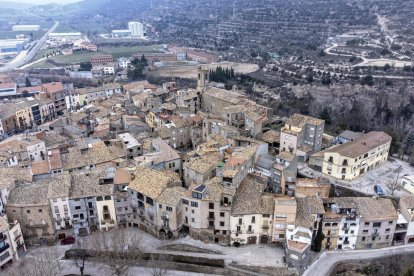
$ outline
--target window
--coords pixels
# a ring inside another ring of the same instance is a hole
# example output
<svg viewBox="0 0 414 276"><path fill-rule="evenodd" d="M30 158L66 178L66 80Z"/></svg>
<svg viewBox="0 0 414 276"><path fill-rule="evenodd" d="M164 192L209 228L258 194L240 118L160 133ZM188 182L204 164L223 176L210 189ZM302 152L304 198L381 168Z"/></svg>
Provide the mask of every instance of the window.
<svg viewBox="0 0 414 276"><path fill-rule="evenodd" d="M167 211L172 212L173 211L172 207L167 206L166 209Z"/></svg>
<svg viewBox="0 0 414 276"><path fill-rule="evenodd" d="M57 199L55 198L54 197L53 202L57 202Z"/></svg>
<svg viewBox="0 0 414 276"><path fill-rule="evenodd" d="M393 221L389 221L389 224L393 224Z"/></svg>
<svg viewBox="0 0 414 276"><path fill-rule="evenodd" d="M194 223L195 222L195 218L193 218L190 220Z"/></svg>
<svg viewBox="0 0 414 276"><path fill-rule="evenodd" d="M81 208L81 206L75 206L75 210L80 210Z"/></svg>
<svg viewBox="0 0 414 276"><path fill-rule="evenodd" d="M59 213L59 209L58 206L54 206L54 210L57 215Z"/></svg>
<svg viewBox="0 0 414 276"><path fill-rule="evenodd" d="M363 233L368 233L368 230L363 230Z"/></svg>
<svg viewBox="0 0 414 276"><path fill-rule="evenodd" d="M153 200L151 198L147 197L146 199L146 203L152 206L154 205Z"/></svg>
<svg viewBox="0 0 414 276"><path fill-rule="evenodd" d="M242 225L242 218L239 218L239 223L237 224Z"/></svg>
<svg viewBox="0 0 414 276"><path fill-rule="evenodd" d="M182 203L185 205L188 205L189 204L188 200L184 199L182 199Z"/></svg>
<svg viewBox="0 0 414 276"><path fill-rule="evenodd" d="M137 197L138 199L143 201L144 199L144 197L141 193L137 192Z"/></svg>
<svg viewBox="0 0 414 276"><path fill-rule="evenodd" d="M41 213L42 213L43 210L42 209L38 209L38 212Z"/></svg>
<svg viewBox="0 0 414 276"><path fill-rule="evenodd" d="M384 231L386 232L390 232L390 228L388 228Z"/></svg>
<svg viewBox="0 0 414 276"><path fill-rule="evenodd" d="M191 206L194 207L198 207L198 202L191 201Z"/></svg>
<svg viewBox="0 0 414 276"><path fill-rule="evenodd" d="M214 209L214 203L211 203L210 201L209 205L209 209Z"/></svg>
<svg viewBox="0 0 414 276"><path fill-rule="evenodd" d="M159 204L159 209L162 209L162 204Z"/></svg>
<svg viewBox="0 0 414 276"><path fill-rule="evenodd" d="M225 226L225 222L224 221L220 221L220 226L224 226L223 227Z"/></svg>
<svg viewBox="0 0 414 276"><path fill-rule="evenodd" d="M381 222L374 222L373 225L373 227L381 227Z"/></svg>
<svg viewBox="0 0 414 276"><path fill-rule="evenodd" d="M389 235L386 235L385 239L389 239Z"/></svg>
<svg viewBox="0 0 414 276"><path fill-rule="evenodd" d="M30 210L26 210L26 213L29 214L30 212Z"/></svg>
<svg viewBox="0 0 414 276"><path fill-rule="evenodd" d="M370 222L365 222L364 224L365 226L369 226L370 224Z"/></svg>
<svg viewBox="0 0 414 276"><path fill-rule="evenodd" d="M366 237L362 237L362 241L365 241L366 239Z"/></svg>
<svg viewBox="0 0 414 276"><path fill-rule="evenodd" d="M225 215L225 213L224 212L220 212L220 217L224 217Z"/></svg>
<svg viewBox="0 0 414 276"><path fill-rule="evenodd" d="M251 220L251 223L255 223L255 216L253 216Z"/></svg>

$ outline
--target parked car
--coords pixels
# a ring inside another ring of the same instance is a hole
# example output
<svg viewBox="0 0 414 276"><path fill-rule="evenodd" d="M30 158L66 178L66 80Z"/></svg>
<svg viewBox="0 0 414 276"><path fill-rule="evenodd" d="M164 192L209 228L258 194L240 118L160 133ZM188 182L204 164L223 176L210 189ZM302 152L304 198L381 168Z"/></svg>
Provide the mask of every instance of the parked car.
<svg viewBox="0 0 414 276"><path fill-rule="evenodd" d="M69 237L62 239L60 243L61 245L65 245L74 244L76 240L74 237Z"/></svg>
<svg viewBox="0 0 414 276"><path fill-rule="evenodd" d="M382 196L384 195L384 193L383 189L380 185L376 184L374 187L374 190L377 195Z"/></svg>

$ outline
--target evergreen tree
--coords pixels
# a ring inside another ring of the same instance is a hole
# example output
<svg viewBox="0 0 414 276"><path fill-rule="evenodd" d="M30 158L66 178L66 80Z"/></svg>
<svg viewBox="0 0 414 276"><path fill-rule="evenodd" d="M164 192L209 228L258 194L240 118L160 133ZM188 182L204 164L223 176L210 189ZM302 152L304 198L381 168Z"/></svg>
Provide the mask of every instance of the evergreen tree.
<svg viewBox="0 0 414 276"><path fill-rule="evenodd" d="M26 76L25 80L26 86L27 87L31 87L30 79Z"/></svg>
<svg viewBox="0 0 414 276"><path fill-rule="evenodd" d="M319 225L318 229L317 234L314 241L314 251L316 252L320 252L322 248L322 241L323 241L325 237L322 230L322 219L319 223Z"/></svg>

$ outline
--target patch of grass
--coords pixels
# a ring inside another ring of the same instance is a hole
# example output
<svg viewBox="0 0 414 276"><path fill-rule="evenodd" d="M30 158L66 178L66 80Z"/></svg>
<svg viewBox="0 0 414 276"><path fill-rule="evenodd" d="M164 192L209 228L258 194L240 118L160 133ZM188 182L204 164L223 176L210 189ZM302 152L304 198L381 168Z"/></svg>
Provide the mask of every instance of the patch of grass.
<svg viewBox="0 0 414 276"><path fill-rule="evenodd" d="M72 55L65 56L63 55L54 56L48 59L55 61L56 63L68 65L77 63L89 61L91 57L92 57L96 55L101 54L103 53L95 52L82 52L78 53L75 53Z"/></svg>
<svg viewBox="0 0 414 276"><path fill-rule="evenodd" d="M102 47L99 47L99 51L104 53L113 55L115 60L116 59L122 57L129 57L137 53L141 52L145 53L146 52L157 52L162 50L162 45L151 45L149 46L131 46L111 47L106 46Z"/></svg>

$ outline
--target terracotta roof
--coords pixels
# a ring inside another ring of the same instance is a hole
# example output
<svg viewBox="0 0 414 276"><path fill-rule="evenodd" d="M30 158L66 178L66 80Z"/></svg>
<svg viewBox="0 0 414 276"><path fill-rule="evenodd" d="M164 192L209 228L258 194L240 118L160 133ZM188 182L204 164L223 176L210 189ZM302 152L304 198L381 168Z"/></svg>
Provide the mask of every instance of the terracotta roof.
<svg viewBox="0 0 414 276"><path fill-rule="evenodd" d="M89 148L82 150L78 147L70 148L68 153L63 158L64 169L68 170L86 166L99 164L108 162L116 159L121 158L127 156L122 146L116 146L114 145L110 146L106 146L103 141L99 142L94 144Z"/></svg>
<svg viewBox="0 0 414 276"><path fill-rule="evenodd" d="M359 215L364 219L397 219L398 215L396 210L391 200L383 198L361 197L338 197L331 200L340 208L355 208L357 215Z"/></svg>
<svg viewBox="0 0 414 276"><path fill-rule="evenodd" d="M358 157L384 144L391 142L392 137L384 132L377 131L373 131L363 135L359 137L353 141L328 149L324 152L329 153L337 153L343 156L354 158Z"/></svg>
<svg viewBox="0 0 414 276"><path fill-rule="evenodd" d="M129 185L127 189L132 189L152 198L153 199L157 199L164 190L166 188L174 181L173 179L162 172L156 170L143 168L138 168L134 173L133 179Z"/></svg>
<svg viewBox="0 0 414 276"><path fill-rule="evenodd" d="M273 214L273 195L263 193L264 188L265 188L263 184L256 182L250 177L246 177L241 183L237 190L235 195L233 199L232 208L232 215L263 214Z"/></svg>
<svg viewBox="0 0 414 276"><path fill-rule="evenodd" d="M48 160L43 160L45 161L41 161L33 162L31 164L31 170L34 176L35 175L45 174L49 173L49 164Z"/></svg>
<svg viewBox="0 0 414 276"><path fill-rule="evenodd" d="M61 174L49 179L48 186L48 191L47 196L50 200L50 198L65 197L69 197L70 190L71 186L71 179L72 181L71 175L67 174Z"/></svg>
<svg viewBox="0 0 414 276"><path fill-rule="evenodd" d="M0 89L15 88L16 88L16 83L0 83Z"/></svg>
<svg viewBox="0 0 414 276"><path fill-rule="evenodd" d="M130 183L132 178L130 173L122 169L118 168L119 169L116 169L115 175L114 184L128 184Z"/></svg>
<svg viewBox="0 0 414 276"><path fill-rule="evenodd" d="M47 198L49 183L45 181L38 181L33 183L27 184L22 184L13 189L10 193L8 199L8 205L13 206L45 206L43 205L50 206Z"/></svg>
<svg viewBox="0 0 414 276"><path fill-rule="evenodd" d="M166 188L160 195L157 199L157 202L160 203L169 205L173 206L177 206L180 202L182 197L186 192L188 190L182 187L176 186L177 187Z"/></svg>
<svg viewBox="0 0 414 276"><path fill-rule="evenodd" d="M32 174L31 174L29 169L27 168L10 167L4 168L5 167L0 167L0 190L1 190L8 187L13 187L15 183L25 183L32 182Z"/></svg>
<svg viewBox="0 0 414 276"><path fill-rule="evenodd" d="M42 88L49 93L53 94L54 93L59 91L64 90L64 86L63 86L62 82L54 82L50 83L42 84Z"/></svg>
<svg viewBox="0 0 414 276"><path fill-rule="evenodd" d="M72 173L72 186L70 196L72 199L76 198L80 198L98 196L113 195L113 185L109 184L105 185L100 185L100 178L105 177L106 175L106 171L93 171L95 172L81 173Z"/></svg>
<svg viewBox="0 0 414 276"><path fill-rule="evenodd" d="M320 197L312 196L305 196L307 197L296 198L297 206L297 210L295 222L295 226L300 226L308 228L313 228L314 226L315 219L314 215L320 214L324 214L325 212L322 199Z"/></svg>
<svg viewBox="0 0 414 276"><path fill-rule="evenodd" d="M258 139L268 143L280 142L280 131L270 130L266 132L258 135L257 137Z"/></svg>
<svg viewBox="0 0 414 276"><path fill-rule="evenodd" d="M303 127L307 124L314 125L319 125L325 122L324 121L324 120L319 119L308 116L302 115L303 114L294 113L286 122L286 124L302 128Z"/></svg>

